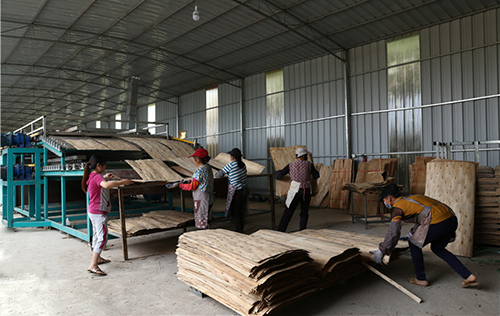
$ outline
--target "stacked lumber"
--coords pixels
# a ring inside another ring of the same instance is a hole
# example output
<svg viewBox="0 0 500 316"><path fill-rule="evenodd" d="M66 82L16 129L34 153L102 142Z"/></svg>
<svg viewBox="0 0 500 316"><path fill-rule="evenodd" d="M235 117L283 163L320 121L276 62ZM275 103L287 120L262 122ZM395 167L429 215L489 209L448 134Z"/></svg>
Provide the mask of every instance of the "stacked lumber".
<svg viewBox="0 0 500 316"><path fill-rule="evenodd" d="M427 163L427 170L425 195L433 198L451 207L456 215L458 220L458 227L456 233L456 240L447 246L448 250L458 256L471 257L473 253L474 221L476 175L477 164L473 162L438 159L436 159Z"/></svg>
<svg viewBox="0 0 500 316"><path fill-rule="evenodd" d="M298 146L282 147L273 147L269 148L272 158L274 166L274 170L280 170L286 167L290 163L296 160L295 154L296 148L303 148L307 150L307 147L302 145L296 145ZM289 175L285 175L282 179L276 181L276 196L281 197L287 196L288 191L290 187L291 180ZM317 192L318 188L317 183L311 176L311 180L312 192L314 196ZM314 164L311 154L309 152L308 157L308 161Z"/></svg>
<svg viewBox="0 0 500 316"><path fill-rule="evenodd" d="M293 235L281 232L269 230L259 230L251 235L287 246L299 249L303 249L308 251L311 258L318 271L322 281L320 287L324 288L338 282L346 279L365 270L361 263L361 257L358 248L322 239L313 238L308 236Z"/></svg>
<svg viewBox="0 0 500 316"><path fill-rule="evenodd" d="M375 236L350 232L341 231L329 229L320 229L318 230L307 229L293 233L292 235L308 237L320 240L324 240L330 242L343 245L347 247L354 247L359 249L361 256L367 261L373 261L373 255L369 252L378 249L379 243L383 241L383 237L377 238ZM408 242L399 241L396 247L395 251L408 247ZM384 263L388 264L390 260L390 256L384 256Z"/></svg>
<svg viewBox="0 0 500 316"><path fill-rule="evenodd" d="M500 166L498 166L494 169L491 167L480 166L478 169L476 187L476 198L474 224L474 244L484 244L500 246Z"/></svg>
<svg viewBox="0 0 500 316"><path fill-rule="evenodd" d="M322 164L315 164L315 167L318 171L320 175L320 179L317 179L318 193L314 196L311 199L310 205L317 207L323 207L324 204L329 205L323 203L325 199L328 201L328 196L333 177L332 168L331 166L326 166Z"/></svg>
<svg viewBox="0 0 500 316"><path fill-rule="evenodd" d="M342 188L347 183L352 182L353 172L353 167L354 159L337 159L332 162L333 172L333 181L332 179L329 195L329 207L337 209L349 209L349 191Z"/></svg>
<svg viewBox="0 0 500 316"><path fill-rule="evenodd" d="M365 162L361 162L358 167L355 183L386 184L391 182L387 181L390 177L394 178L397 170L397 158L381 159L383 158L378 158ZM375 215L379 213L379 201L378 203L379 193L367 193L367 215ZM364 198L362 194L356 193L352 193L354 202L354 213L358 215L363 214L364 216Z"/></svg>
<svg viewBox="0 0 500 316"><path fill-rule="evenodd" d="M177 228L181 228L189 226L194 226L194 215L191 213L167 210L168 211L156 211L144 213L139 217L130 217L125 219L126 223L125 225L126 229L127 237L143 235L167 230ZM118 219L108 221L108 226L109 230L118 234L121 234L121 220Z"/></svg>
<svg viewBox="0 0 500 316"><path fill-rule="evenodd" d="M415 195L417 194L422 195L425 193L426 166L429 161L436 159L436 157L419 157L421 156L415 158L415 163L409 165L410 190L410 194Z"/></svg>
<svg viewBox="0 0 500 316"><path fill-rule="evenodd" d="M222 229L202 230L185 233L180 236L177 251L178 271L177 275L180 280L223 304L241 315L265 315L279 308L297 300L318 290L320 280L317 274L317 270L312 262L307 251L286 246L255 236L250 236Z"/></svg>

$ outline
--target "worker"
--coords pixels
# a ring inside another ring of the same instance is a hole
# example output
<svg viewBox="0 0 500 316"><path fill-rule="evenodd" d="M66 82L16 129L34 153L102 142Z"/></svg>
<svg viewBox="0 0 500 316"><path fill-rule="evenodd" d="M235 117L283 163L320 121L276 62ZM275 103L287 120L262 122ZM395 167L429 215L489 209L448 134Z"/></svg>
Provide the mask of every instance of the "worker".
<svg viewBox="0 0 500 316"><path fill-rule="evenodd" d="M226 173L228 176L228 191L225 212L225 216L231 218L235 227L235 232L243 233L244 227L245 217L248 211L248 191L246 182L247 174L246 164L242 160L242 154L240 148L233 148L229 153L231 161L222 169L217 172L215 176L218 178L223 177Z"/></svg>
<svg viewBox="0 0 500 316"><path fill-rule="evenodd" d="M278 231L285 232L290 221L297 206L300 201L301 207L299 230L303 230L307 228L308 216L309 218L308 210L311 199L311 187L310 180L311 174L316 179L318 179L320 175L311 162L307 161L307 150L301 147L298 147L295 152L296 160L281 170L276 171L274 175L276 179L280 180L284 176L289 173L292 181L288 192L286 201L285 203L286 207L278 227Z"/></svg>
<svg viewBox="0 0 500 316"><path fill-rule="evenodd" d="M108 173L102 176L106 169L106 161L103 156L96 154L91 157L85 166L84 173L81 185L83 191L88 194L89 201L87 209L89 218L92 224L92 249L93 253L90 265L87 270L90 273L100 276L108 275L100 269L99 264L104 264L111 261L101 257L101 253L107 241L107 216L111 208L110 197L110 193L109 189L124 185L128 185L132 183L130 179L125 179L113 181L107 181L115 177L112 173Z"/></svg>
<svg viewBox="0 0 500 316"><path fill-rule="evenodd" d="M187 191L192 191L194 204L195 226L200 229L207 229L209 223L212 219L212 206L215 200L214 193L214 181L212 168L207 164L210 159L207 150L199 147L191 156L197 168L195 171L191 180L180 182L182 183L175 183L167 185L167 188L171 189L178 186L181 189Z"/></svg>
<svg viewBox="0 0 500 316"><path fill-rule="evenodd" d="M374 261L380 265L384 255L390 255L398 242L401 232L402 220L416 223L407 235L400 240L408 240L416 276L408 280L410 283L421 286L428 286L428 282L425 273L422 249L426 244L431 244L431 250L444 261L464 279L461 284L462 287L470 287L479 285L478 279L459 261L457 257L445 248L450 242L454 241L458 223L457 218L451 208L438 200L422 195L401 196L399 188L396 184L389 184L382 189L380 199L391 212L391 221L389 229L383 242L379 244L379 249L375 251Z"/></svg>

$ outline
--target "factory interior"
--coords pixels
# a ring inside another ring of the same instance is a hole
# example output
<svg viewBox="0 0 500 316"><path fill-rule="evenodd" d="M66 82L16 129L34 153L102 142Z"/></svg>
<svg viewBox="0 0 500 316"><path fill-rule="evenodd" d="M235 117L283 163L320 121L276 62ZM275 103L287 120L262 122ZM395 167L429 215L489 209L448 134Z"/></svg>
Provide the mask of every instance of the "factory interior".
<svg viewBox="0 0 500 316"><path fill-rule="evenodd" d="M500 2L496 0L335 1L319 0L119 0L5 0L1 3L0 197L0 315L500 315Z"/></svg>

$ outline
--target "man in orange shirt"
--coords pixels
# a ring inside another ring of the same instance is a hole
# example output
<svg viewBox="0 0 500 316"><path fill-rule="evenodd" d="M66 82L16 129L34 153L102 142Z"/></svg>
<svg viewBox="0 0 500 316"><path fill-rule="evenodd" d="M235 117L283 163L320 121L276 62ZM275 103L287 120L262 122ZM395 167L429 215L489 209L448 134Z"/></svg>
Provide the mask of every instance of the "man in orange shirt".
<svg viewBox="0 0 500 316"><path fill-rule="evenodd" d="M398 186L395 184L390 184L383 188L379 201L383 201L387 208L391 210L391 223L389 229L383 242L379 244L379 249L375 251L374 261L380 264L384 255L389 255L393 250L398 242L401 232L401 220L414 222L415 226L410 230L409 235L400 239L408 240L416 275L416 277L408 280L410 283L422 286L427 286L428 282L426 279L422 249L426 244L431 244L431 249L435 254L446 262L464 279L461 285L463 287L478 286L479 282L476 276L471 273L458 259L455 255L444 248L455 239L455 234L458 224L457 218L451 208L443 203L429 197L422 195L401 196Z"/></svg>

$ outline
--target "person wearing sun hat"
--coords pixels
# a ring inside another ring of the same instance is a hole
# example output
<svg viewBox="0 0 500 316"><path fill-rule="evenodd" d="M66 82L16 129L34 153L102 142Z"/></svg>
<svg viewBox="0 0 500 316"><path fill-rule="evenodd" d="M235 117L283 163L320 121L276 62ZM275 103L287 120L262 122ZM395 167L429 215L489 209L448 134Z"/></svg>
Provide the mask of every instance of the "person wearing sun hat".
<svg viewBox="0 0 500 316"><path fill-rule="evenodd" d="M180 189L187 191L192 191L194 204L195 226L200 229L204 229L208 228L208 224L212 217L212 206L215 200L214 193L214 182L212 169L208 163L210 159L208 152L202 148L198 148L191 156L197 167L191 180L186 183L182 183L178 184Z"/></svg>
<svg viewBox="0 0 500 316"><path fill-rule="evenodd" d="M320 177L319 173L311 162L307 161L307 157L308 151L304 148L300 147L295 150L296 160L281 170L276 171L274 175L276 179L280 180L284 176L289 173L292 181L288 192L286 201L285 203L286 207L278 227L278 231L285 232L295 210L299 203L301 204L301 208L299 230L306 229L309 215L308 210L311 199L311 188L310 179L311 175L316 179Z"/></svg>
<svg viewBox="0 0 500 316"><path fill-rule="evenodd" d="M374 252L374 261L381 265L383 256L391 254L399 239L401 231L401 220L416 223L406 237L401 238L401 240L408 240L416 277L409 279L410 283L421 286L427 286L428 282L426 278L422 249L425 245L430 244L433 252L444 261L463 278L462 287L478 286L480 281L461 263L457 257L445 248L448 244L454 240L458 223L457 218L450 207L439 201L424 195L417 195L401 196L399 187L395 184L389 184L382 189L379 202L383 201L385 205L391 212L391 224L383 242L379 244L379 248Z"/></svg>

